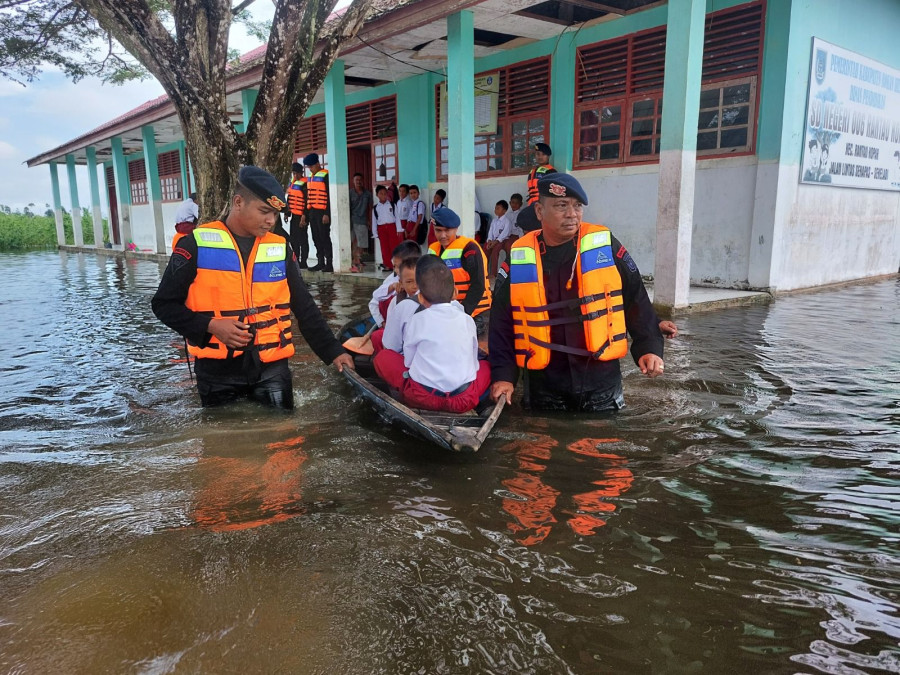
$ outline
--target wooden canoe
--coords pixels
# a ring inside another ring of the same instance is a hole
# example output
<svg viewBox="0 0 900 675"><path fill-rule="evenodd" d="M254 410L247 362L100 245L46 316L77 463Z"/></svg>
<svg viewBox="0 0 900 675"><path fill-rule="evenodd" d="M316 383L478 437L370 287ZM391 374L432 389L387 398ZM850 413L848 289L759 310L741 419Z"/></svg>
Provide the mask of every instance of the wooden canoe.
<svg viewBox="0 0 900 675"><path fill-rule="evenodd" d="M411 409L390 396L387 385L377 377L371 362L371 357L355 355L356 372L345 368L344 376L359 396L375 409L379 416L410 434L444 449L456 452L477 452L499 418L505 403L503 397L495 404L481 407L476 411L459 414ZM350 321L341 331L338 337L342 342L349 338L363 336L373 323L372 317L364 317Z"/></svg>

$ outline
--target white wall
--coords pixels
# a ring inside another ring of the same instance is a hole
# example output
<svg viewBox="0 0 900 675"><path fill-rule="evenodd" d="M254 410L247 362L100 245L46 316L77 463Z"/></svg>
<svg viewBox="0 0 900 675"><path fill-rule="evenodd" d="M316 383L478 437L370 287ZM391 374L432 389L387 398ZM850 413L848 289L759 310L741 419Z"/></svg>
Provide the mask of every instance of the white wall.
<svg viewBox="0 0 900 675"><path fill-rule="evenodd" d="M746 288L748 284L749 255L756 182L756 157L742 157L699 161L696 182L691 272L691 283L732 288ZM586 221L606 225L630 252L644 275L651 275L654 267L658 189L658 165L650 165L586 170L573 172L588 194L589 202L584 215ZM476 191L484 211L491 212L498 199L508 199L513 192L527 194L525 177L507 177L476 180Z"/></svg>
<svg viewBox="0 0 900 675"><path fill-rule="evenodd" d="M152 204L131 206L132 220L132 234L134 242L140 250L156 250L155 233L155 227ZM180 202L162 202L162 211L166 237L166 246L171 250L171 242L175 232L175 214Z"/></svg>

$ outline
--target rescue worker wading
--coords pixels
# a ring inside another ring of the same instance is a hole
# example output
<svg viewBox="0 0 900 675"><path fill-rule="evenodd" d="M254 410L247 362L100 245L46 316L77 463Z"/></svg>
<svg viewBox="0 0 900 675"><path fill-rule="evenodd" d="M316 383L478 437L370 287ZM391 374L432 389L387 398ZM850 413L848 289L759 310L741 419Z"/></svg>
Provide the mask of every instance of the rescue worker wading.
<svg viewBox="0 0 900 675"><path fill-rule="evenodd" d="M194 356L198 390L204 407L246 398L288 409L294 407L288 358L294 354L290 312L294 313L304 338L323 361L333 363L339 370L353 366L352 358L346 354L326 323L303 282L297 262L285 238L272 232L285 205L281 186L271 174L251 165L240 170L226 221L203 224L176 246L151 305L160 321L185 337L190 354Z"/></svg>
<svg viewBox="0 0 900 675"><path fill-rule="evenodd" d="M482 335L487 329L486 321L491 304L491 291L487 274L488 264L486 255L479 244L474 240L457 234L460 223L458 215L448 207L433 212L430 223L437 241L429 246L429 253L440 256L452 273L457 293L456 300L461 303L466 313L474 319L478 335Z"/></svg>
<svg viewBox="0 0 900 675"><path fill-rule="evenodd" d="M569 175L556 173L538 180L540 198L534 207L542 229L528 233L513 244L508 267L503 266L497 279L490 322L489 354L492 370L492 399L505 395L509 403L521 368L525 373L526 396L522 403L535 409L597 411L621 409L624 405L619 359L628 352L626 332L632 336L632 355L642 372L651 377L663 374L663 336L638 269L630 255L606 227L582 222L582 211L588 200L579 183Z"/></svg>
<svg viewBox="0 0 900 675"><path fill-rule="evenodd" d="M539 179L545 176L556 172L555 168L549 163L552 152L550 146L544 143L536 143L533 147L535 154L536 166L532 168L528 175L527 188L527 206L535 203L538 199L538 183Z"/></svg>
<svg viewBox="0 0 900 675"><path fill-rule="evenodd" d="M311 174L307 181L307 220L312 231L313 243L316 248L317 264L309 269L313 271L333 272L332 257L332 243L330 237L330 205L329 176L328 171L321 166L318 155L313 152L304 157L303 163L309 170Z"/></svg>
<svg viewBox="0 0 900 675"><path fill-rule="evenodd" d="M295 161L292 165L292 181L287 190L286 195L289 212L285 214L285 222L289 222L290 230L290 242L293 249L299 256L299 266L302 270L307 268L307 261L309 254L309 242L308 223L306 217L307 191L307 183L304 173L304 168L302 164Z"/></svg>

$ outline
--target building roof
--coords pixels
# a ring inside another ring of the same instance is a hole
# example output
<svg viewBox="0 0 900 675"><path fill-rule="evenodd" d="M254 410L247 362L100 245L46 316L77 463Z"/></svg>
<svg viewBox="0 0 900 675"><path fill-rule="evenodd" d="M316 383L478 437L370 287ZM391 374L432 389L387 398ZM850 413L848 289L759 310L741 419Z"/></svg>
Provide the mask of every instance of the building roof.
<svg viewBox="0 0 900 675"><path fill-rule="evenodd" d="M356 38L342 48L339 58L344 59L346 90L350 92L401 80L426 71L444 72L447 58L446 17L465 8L473 11L475 27L475 57L479 58L553 36L574 27L606 20L661 4L666 0L557 0L550 2L539 0L374 0L372 12ZM126 154L142 149L141 127L152 123L157 143L166 144L183 138L177 114L167 94L147 102L61 145L28 160L29 167L63 159L71 153L77 163L86 163L86 147L93 146L100 162L112 157L111 138L121 137ZM238 62L230 65L226 91L226 105L234 122L242 119L241 90L259 87L267 45L262 45L241 56ZM312 103L321 102L324 93L320 90Z"/></svg>

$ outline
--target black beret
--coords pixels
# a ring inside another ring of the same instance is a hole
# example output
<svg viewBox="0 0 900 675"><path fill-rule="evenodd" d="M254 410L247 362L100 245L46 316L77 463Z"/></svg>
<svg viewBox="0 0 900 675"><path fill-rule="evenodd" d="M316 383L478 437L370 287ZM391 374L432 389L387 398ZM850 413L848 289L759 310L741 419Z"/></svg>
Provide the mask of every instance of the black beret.
<svg viewBox="0 0 900 675"><path fill-rule="evenodd" d="M238 171L238 182L271 207L281 210L286 206L284 199L284 189L276 178L271 174L257 166L244 166Z"/></svg>
<svg viewBox="0 0 900 675"><path fill-rule="evenodd" d="M303 164L308 167L314 166L319 163L319 156L315 153L310 153L303 158Z"/></svg>
<svg viewBox="0 0 900 675"><path fill-rule="evenodd" d="M534 145L534 149L548 156L552 155L551 149L549 145L545 143L537 143Z"/></svg>
<svg viewBox="0 0 900 675"><path fill-rule="evenodd" d="M292 165L292 172L295 173L302 174L304 170L304 169L303 165L299 162L293 162Z"/></svg>
<svg viewBox="0 0 900 675"><path fill-rule="evenodd" d="M520 228L526 233L532 231L541 229L541 224L535 213L534 204L522 208L517 216L516 222L516 226Z"/></svg>
<svg viewBox="0 0 900 675"><path fill-rule="evenodd" d="M560 173L552 173L544 176L538 180L538 192L540 195L553 197L571 197L575 198L585 205L588 205L588 198L582 187L574 177L568 174Z"/></svg>
<svg viewBox="0 0 900 675"><path fill-rule="evenodd" d="M455 212L446 207L432 213L432 219L437 226L445 228L458 228L460 225L460 218Z"/></svg>

